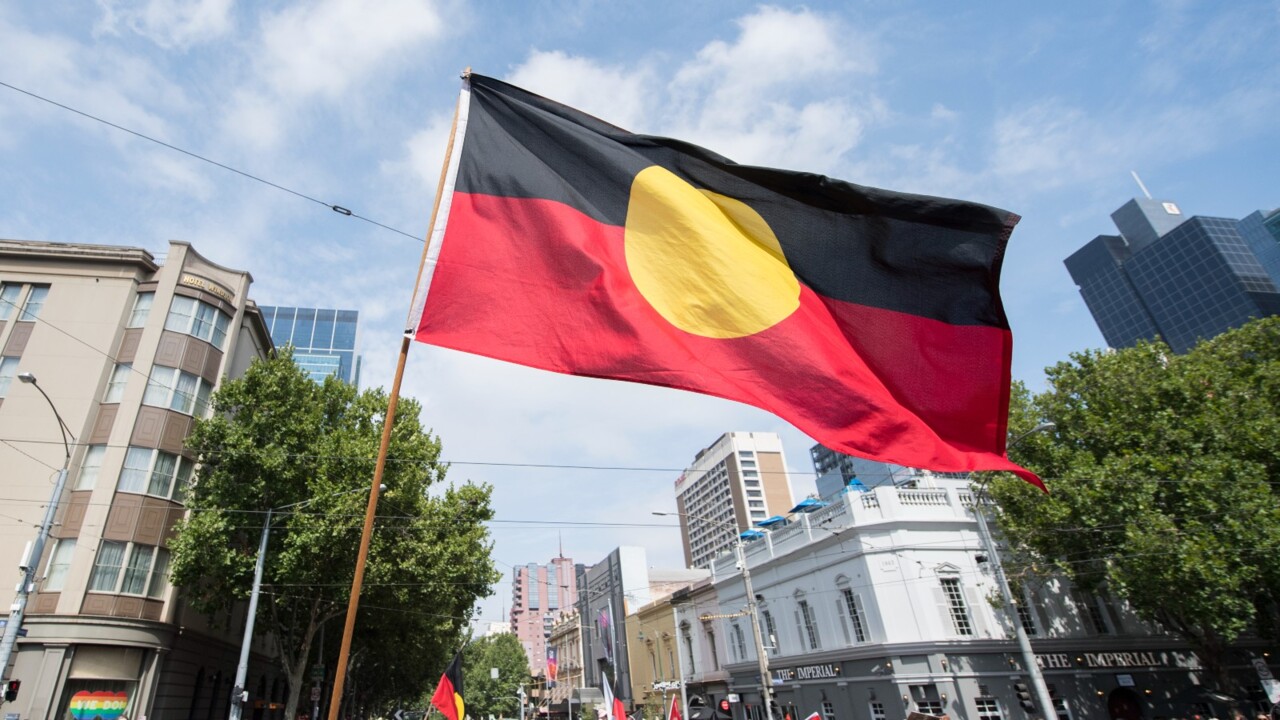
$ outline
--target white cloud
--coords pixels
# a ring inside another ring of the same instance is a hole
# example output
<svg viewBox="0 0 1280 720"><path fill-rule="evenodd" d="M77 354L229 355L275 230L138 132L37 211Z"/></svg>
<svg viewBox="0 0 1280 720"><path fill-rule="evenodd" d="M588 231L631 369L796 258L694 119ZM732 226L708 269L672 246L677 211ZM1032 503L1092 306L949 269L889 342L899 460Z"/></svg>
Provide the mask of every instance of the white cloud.
<svg viewBox="0 0 1280 720"><path fill-rule="evenodd" d="M588 58L571 56L563 52L535 52L508 76L511 83L596 116L613 124L634 132L648 132L642 128L648 124L647 111L652 108L655 97L654 79L651 72L642 66L637 69L627 69L601 64Z"/></svg>
<svg viewBox="0 0 1280 720"><path fill-rule="evenodd" d="M103 14L94 30L101 33L120 34L120 25L164 48L184 48L218 39L227 34L233 27L231 12L234 0L97 0Z"/></svg>
<svg viewBox="0 0 1280 720"><path fill-rule="evenodd" d="M388 0L371 4L354 0L324 0L318 3L302 3L265 17L262 22L261 55L258 68L266 83L281 96L303 97L317 95L329 100L338 100L358 82L392 66L413 45L439 36L443 29L443 19L428 0Z"/></svg>
<svg viewBox="0 0 1280 720"><path fill-rule="evenodd" d="M842 156L857 145L867 125L885 116L883 101L851 84L841 84L838 94L825 90L852 75L868 75L876 71L872 36L810 11L764 7L738 21L739 35L732 41L711 41L677 71L670 85L669 125L673 134L710 147L740 162L829 171L837 167Z"/></svg>

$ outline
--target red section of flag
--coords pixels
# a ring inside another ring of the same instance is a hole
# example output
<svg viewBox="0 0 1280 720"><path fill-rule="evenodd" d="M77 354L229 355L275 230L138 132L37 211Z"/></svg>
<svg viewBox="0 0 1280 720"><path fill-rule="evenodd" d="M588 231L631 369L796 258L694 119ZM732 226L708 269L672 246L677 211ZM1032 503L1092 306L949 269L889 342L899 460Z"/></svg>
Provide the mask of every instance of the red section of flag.
<svg viewBox="0 0 1280 720"><path fill-rule="evenodd" d="M772 327L742 338L714 339L683 332L662 318L639 293L627 268L621 227L602 224L559 202L456 193L416 338L423 342L562 373L626 380L693 391L739 401L773 412L832 449L878 460L941 471L1010 470L1042 487L1039 480L1003 457L1012 337L1007 329L983 325L954 325L916 315L825 298L802 285L799 310Z"/></svg>
<svg viewBox="0 0 1280 720"><path fill-rule="evenodd" d="M680 696L673 696L668 716L668 720L682 720L682 717L680 709Z"/></svg>
<svg viewBox="0 0 1280 720"><path fill-rule="evenodd" d="M460 652L451 662L442 676L431 700L432 704L449 720L465 720L466 714L463 696L461 657Z"/></svg>

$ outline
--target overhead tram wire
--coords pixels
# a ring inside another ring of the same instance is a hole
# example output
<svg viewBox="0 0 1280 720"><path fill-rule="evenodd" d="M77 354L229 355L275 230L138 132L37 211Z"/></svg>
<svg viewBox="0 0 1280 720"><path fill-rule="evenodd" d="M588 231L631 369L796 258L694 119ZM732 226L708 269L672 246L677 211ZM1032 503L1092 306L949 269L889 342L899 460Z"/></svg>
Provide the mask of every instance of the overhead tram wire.
<svg viewBox="0 0 1280 720"><path fill-rule="evenodd" d="M425 241L423 237L413 235L354 212L345 207L327 202L188 150L102 118L0 80L0 85L30 97L118 130L236 174L243 177L323 206L341 215L354 218L412 239L420 243Z"/></svg>

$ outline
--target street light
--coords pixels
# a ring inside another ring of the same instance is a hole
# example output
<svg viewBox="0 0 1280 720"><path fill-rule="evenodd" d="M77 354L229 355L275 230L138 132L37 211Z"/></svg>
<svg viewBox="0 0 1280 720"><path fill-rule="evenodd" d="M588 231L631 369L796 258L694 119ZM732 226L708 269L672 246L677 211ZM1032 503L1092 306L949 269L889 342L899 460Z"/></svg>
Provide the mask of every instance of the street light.
<svg viewBox="0 0 1280 720"><path fill-rule="evenodd" d="M237 670L233 687L233 696L230 711L230 720L241 720L243 704L247 700L246 679L257 608L271 523L271 516L276 511L303 506L318 499L339 496L363 491L367 488L358 488L354 490L310 498L302 501L268 509L260 538L260 544L255 566L255 571ZM386 484L381 484L378 489L380 493L386 491Z"/></svg>
<svg viewBox="0 0 1280 720"><path fill-rule="evenodd" d="M32 385L39 391L51 408L58 422L64 445L65 457L56 479L48 505L36 538L23 559L20 567L23 577L17 589L17 595L6 623L0 645L0 686L9 679L7 674L10 660L23 620L30 593L34 588L38 566L48 539L59 502L65 485L71 454L69 438L75 440L50 398L38 384L35 376L29 372L23 372L17 376L23 383Z"/></svg>
<svg viewBox="0 0 1280 720"><path fill-rule="evenodd" d="M1038 665L1028 636L1017 614L1012 594L998 553L983 511L978 502L985 491L987 480L983 479L976 494L974 508L980 535L997 584L1003 597L1005 612L1014 629L1026 672L1030 679L1045 718L1055 717L1056 712L1045 679ZM1021 434L1008 444L1006 452L1031 435L1036 433L1056 429L1056 424L1052 422L1042 422L1030 430Z"/></svg>
<svg viewBox="0 0 1280 720"><path fill-rule="evenodd" d="M725 522L687 513L671 512L652 512L657 516L678 516L728 528L733 532L736 558L742 574L747 601L746 610L751 620L754 641L756 649L762 687L761 691L766 720L774 720L772 709L772 685L769 673L768 659L765 650L750 573L745 555L744 544L736 526Z"/></svg>

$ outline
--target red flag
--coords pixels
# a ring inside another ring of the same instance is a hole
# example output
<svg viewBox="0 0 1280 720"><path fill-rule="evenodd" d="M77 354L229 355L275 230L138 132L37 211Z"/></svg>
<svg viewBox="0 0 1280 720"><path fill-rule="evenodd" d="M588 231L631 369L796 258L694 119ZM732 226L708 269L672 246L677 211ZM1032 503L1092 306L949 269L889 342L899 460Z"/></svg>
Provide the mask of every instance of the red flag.
<svg viewBox="0 0 1280 720"><path fill-rule="evenodd" d="M467 81L440 209L415 303L412 333L424 342L557 372L654 384L733 399L773 412L832 449L873 459L941 471L1012 470L1038 485L1040 481L1005 458L1012 339L997 288L1005 245L1018 216L979 204L874 189L810 174L738 165L705 149L667 138L634 135L575 110L490 78L472 74Z"/></svg>
<svg viewBox="0 0 1280 720"><path fill-rule="evenodd" d="M466 715L463 694L461 656L460 651L450 663L440 680L431 702L448 720L465 720Z"/></svg>
<svg viewBox="0 0 1280 720"><path fill-rule="evenodd" d="M668 720L682 720L682 717L680 707L680 696L673 696L668 716Z"/></svg>

